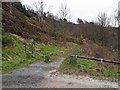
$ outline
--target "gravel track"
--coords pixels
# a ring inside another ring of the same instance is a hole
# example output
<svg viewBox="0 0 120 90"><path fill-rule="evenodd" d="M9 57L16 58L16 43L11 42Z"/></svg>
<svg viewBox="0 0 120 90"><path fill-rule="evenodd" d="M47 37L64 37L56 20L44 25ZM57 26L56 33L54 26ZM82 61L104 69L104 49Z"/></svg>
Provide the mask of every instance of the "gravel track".
<svg viewBox="0 0 120 90"><path fill-rule="evenodd" d="M39 62L35 64L31 64L31 65L25 68L17 69L7 74L4 74L2 77L2 88L118 88L118 86L117 82L112 82L100 80L96 80L86 76L80 76L68 75L64 75L57 71L57 70L64 59L65 58L62 58L52 63L49 63Z"/></svg>

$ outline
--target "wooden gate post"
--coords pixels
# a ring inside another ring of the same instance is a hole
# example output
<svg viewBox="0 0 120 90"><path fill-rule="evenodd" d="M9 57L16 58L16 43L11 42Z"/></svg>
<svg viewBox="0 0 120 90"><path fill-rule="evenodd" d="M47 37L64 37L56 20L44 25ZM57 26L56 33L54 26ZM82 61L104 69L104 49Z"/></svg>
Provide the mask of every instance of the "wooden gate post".
<svg viewBox="0 0 120 90"><path fill-rule="evenodd" d="M35 50L34 47L35 44L33 38L32 41L32 54L33 54Z"/></svg>
<svg viewBox="0 0 120 90"><path fill-rule="evenodd" d="M25 52L26 54L28 50L27 49L28 46L31 45L32 45L32 49L31 53L33 54L35 50L34 47L35 44L33 39L26 39L24 43Z"/></svg>
<svg viewBox="0 0 120 90"><path fill-rule="evenodd" d="M24 42L24 46L25 54L27 51L27 44L28 43Z"/></svg>
<svg viewBox="0 0 120 90"><path fill-rule="evenodd" d="M76 55L72 55L71 57L70 55L70 64L76 64L77 62L77 56Z"/></svg>

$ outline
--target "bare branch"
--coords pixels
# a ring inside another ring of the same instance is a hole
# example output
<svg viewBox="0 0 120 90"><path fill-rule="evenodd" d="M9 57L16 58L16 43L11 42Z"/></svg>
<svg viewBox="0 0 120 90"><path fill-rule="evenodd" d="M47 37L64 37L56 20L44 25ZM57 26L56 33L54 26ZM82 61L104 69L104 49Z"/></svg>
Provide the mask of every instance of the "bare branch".
<svg viewBox="0 0 120 90"><path fill-rule="evenodd" d="M103 27L107 27L110 26L111 18L107 16L108 15L104 12L102 13L100 13L97 18L97 21L99 25Z"/></svg>
<svg viewBox="0 0 120 90"><path fill-rule="evenodd" d="M59 16L62 20L65 19L70 19L71 17L70 13L70 9L68 7L66 3L61 3L61 5L59 9Z"/></svg>
<svg viewBox="0 0 120 90"><path fill-rule="evenodd" d="M118 10L116 9L113 13L111 17L111 23L114 28L117 24L118 26Z"/></svg>
<svg viewBox="0 0 120 90"><path fill-rule="evenodd" d="M38 17L40 22L40 18L43 19L44 12L45 6L45 5L43 1L43 0L38 1L34 0L33 4L37 11Z"/></svg>

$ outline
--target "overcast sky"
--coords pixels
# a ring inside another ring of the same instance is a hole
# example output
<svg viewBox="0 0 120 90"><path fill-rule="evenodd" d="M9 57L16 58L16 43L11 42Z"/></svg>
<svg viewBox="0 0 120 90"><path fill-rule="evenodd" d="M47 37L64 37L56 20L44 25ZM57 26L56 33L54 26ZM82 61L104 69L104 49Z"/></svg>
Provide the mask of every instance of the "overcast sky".
<svg viewBox="0 0 120 90"><path fill-rule="evenodd" d="M120 0L43 0L43 1L46 5L46 9L49 9L50 7L50 12L55 14L56 16L58 11L58 10L61 4L62 3L66 2L72 16L71 20L72 22L76 22L77 18L78 18L89 21L95 21L95 20L97 16L100 12L105 12L109 14L109 15L113 13L116 10L114 9L118 9L118 3ZM23 4L27 4L33 7L33 3L31 3L35 0L20 0Z"/></svg>

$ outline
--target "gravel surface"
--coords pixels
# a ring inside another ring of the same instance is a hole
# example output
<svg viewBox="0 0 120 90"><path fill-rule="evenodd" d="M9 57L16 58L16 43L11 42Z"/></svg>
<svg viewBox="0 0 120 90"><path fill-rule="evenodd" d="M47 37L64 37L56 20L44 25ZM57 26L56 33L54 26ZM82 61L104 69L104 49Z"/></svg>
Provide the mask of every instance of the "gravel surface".
<svg viewBox="0 0 120 90"><path fill-rule="evenodd" d="M57 71L57 70L64 59L65 58L62 58L52 63L48 63L40 62L31 65L26 68L17 69L7 74L4 74L2 77L2 88L118 88L118 86L117 82L112 82L100 80L96 80L86 76L80 76L68 75L64 75Z"/></svg>

